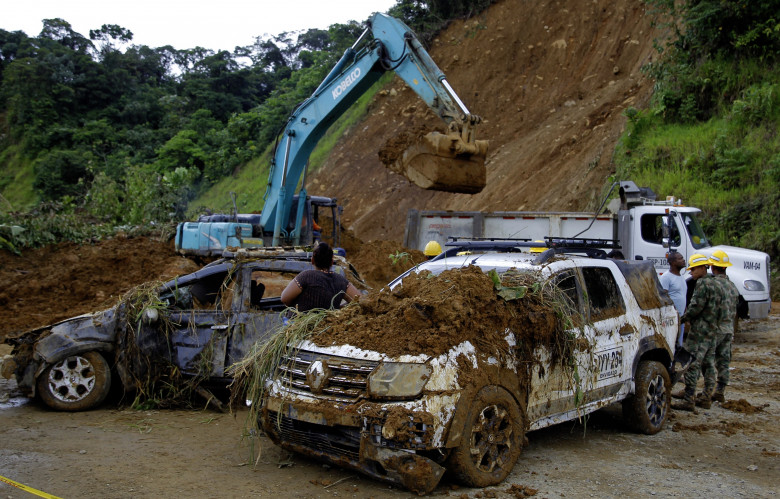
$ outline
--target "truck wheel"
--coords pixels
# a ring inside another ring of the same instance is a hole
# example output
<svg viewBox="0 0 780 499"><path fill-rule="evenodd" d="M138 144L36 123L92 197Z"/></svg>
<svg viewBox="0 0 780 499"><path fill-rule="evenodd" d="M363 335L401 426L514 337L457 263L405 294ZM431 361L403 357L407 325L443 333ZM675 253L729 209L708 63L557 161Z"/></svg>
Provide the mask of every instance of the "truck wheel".
<svg viewBox="0 0 780 499"><path fill-rule="evenodd" d="M111 384L111 373L108 364L102 355L97 352L88 352L65 358L46 368L37 381L38 392L42 400L53 409L65 411L78 411L90 409L100 404L107 397Z"/></svg>
<svg viewBox="0 0 780 499"><path fill-rule="evenodd" d="M635 375L635 394L630 396L623 401L623 411L624 417L635 430L645 434L651 435L661 431L668 416L671 399L671 384L668 372L660 362L646 360L640 362Z"/></svg>
<svg viewBox="0 0 780 499"><path fill-rule="evenodd" d="M491 386L481 389L472 402L461 441L449 458L448 468L462 482L469 486L484 487L499 484L511 472L521 453L524 440L524 417L513 397L505 390L499 387Z"/></svg>

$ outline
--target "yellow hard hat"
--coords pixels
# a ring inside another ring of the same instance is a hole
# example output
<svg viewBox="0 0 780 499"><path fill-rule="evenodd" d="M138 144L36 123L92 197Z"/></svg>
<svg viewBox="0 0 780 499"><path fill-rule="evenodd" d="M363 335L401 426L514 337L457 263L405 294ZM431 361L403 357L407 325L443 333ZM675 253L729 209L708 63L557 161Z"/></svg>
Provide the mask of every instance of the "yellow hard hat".
<svg viewBox="0 0 780 499"><path fill-rule="evenodd" d="M722 250L715 250L710 257L711 262L710 263L715 266L720 267L727 267L732 266L729 259L728 255Z"/></svg>
<svg viewBox="0 0 780 499"><path fill-rule="evenodd" d="M697 253L692 255L689 259L689 264L688 269L704 265L710 265L711 263L710 259L706 256L702 254Z"/></svg>
<svg viewBox="0 0 780 499"><path fill-rule="evenodd" d="M439 255L442 251L440 244L434 240L430 240L426 245L423 253L427 256L434 256Z"/></svg>
<svg viewBox="0 0 780 499"><path fill-rule="evenodd" d="M545 244L545 246L537 247L531 247L530 250L531 253L541 253L545 251L547 249ZM542 240L536 240L533 242L538 243L542 243L544 246L545 242Z"/></svg>

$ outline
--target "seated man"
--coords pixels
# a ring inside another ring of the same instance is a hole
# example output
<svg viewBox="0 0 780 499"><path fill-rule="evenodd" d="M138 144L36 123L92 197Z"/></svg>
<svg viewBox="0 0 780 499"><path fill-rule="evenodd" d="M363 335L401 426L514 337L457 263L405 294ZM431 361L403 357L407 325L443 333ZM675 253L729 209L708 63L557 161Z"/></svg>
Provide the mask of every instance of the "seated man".
<svg viewBox="0 0 780 499"><path fill-rule="evenodd" d="M314 309L340 308L340 304L343 299L350 302L358 297L360 293L346 278L332 271L333 259L333 251L327 243L320 242L314 249L311 261L315 269L301 272L290 282L282 293L281 299L284 304L290 307L296 307L301 313Z"/></svg>

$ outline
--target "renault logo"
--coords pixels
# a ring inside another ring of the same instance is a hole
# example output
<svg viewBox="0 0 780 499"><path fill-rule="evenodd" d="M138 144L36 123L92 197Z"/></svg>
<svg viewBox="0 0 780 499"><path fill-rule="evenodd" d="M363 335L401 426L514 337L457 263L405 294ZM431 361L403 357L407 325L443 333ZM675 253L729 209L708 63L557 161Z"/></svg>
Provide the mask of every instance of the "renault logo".
<svg viewBox="0 0 780 499"><path fill-rule="evenodd" d="M325 362L318 360L310 365L306 372L306 382L312 392L316 394L321 393L330 375L330 370Z"/></svg>

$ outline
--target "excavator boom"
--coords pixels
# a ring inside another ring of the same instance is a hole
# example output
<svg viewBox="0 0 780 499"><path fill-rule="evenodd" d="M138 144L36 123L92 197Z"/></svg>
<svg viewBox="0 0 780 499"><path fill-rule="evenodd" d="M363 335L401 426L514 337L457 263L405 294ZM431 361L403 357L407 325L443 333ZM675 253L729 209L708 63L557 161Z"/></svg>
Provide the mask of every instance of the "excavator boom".
<svg viewBox="0 0 780 499"><path fill-rule="evenodd" d="M395 71L448 126L446 135L434 132L418 137L410 137L402 150L379 156L386 166L423 188L453 192L478 193L484 188L486 178L484 162L487 151L487 141L475 140L474 128L480 121L479 117L472 115L452 89L444 75L421 45L412 31L401 21L377 12L371 17L369 28L343 56L310 98L303 102L291 115L274 153L260 222L265 231L274 230L273 244L277 244L281 237L294 236L301 223L300 209L293 230L288 234L283 228L289 216L295 191L305 169L312 150L330 125L375 82L387 71ZM305 179L298 196L302 198L306 196ZM368 39L369 32L374 38Z"/></svg>

